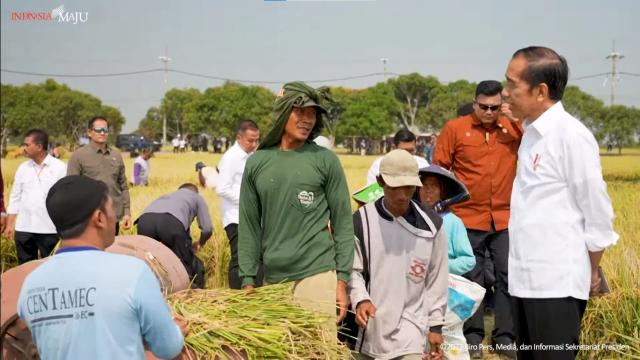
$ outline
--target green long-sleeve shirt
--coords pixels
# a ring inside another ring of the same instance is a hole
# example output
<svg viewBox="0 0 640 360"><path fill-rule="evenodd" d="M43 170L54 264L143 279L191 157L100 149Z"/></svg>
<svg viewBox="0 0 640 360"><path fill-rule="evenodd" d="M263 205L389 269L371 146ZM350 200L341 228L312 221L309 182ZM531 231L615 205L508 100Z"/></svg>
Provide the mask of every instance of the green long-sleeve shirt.
<svg viewBox="0 0 640 360"><path fill-rule="evenodd" d="M349 195L345 176L337 156L331 151L311 143L305 143L301 148L285 152L275 147L259 150L247 160L241 187L238 252L240 272L244 285L254 283L260 261L264 263L265 281L271 283L297 280L326 271L336 270L339 280L348 281L354 257L353 228ZM329 221L333 230L333 237L329 230Z"/></svg>

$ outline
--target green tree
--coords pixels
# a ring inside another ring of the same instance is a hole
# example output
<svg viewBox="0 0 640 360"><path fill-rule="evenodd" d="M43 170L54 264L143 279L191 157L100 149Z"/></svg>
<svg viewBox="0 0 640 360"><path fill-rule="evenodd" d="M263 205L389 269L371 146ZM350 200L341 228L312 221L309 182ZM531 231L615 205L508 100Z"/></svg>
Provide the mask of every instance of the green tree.
<svg viewBox="0 0 640 360"><path fill-rule="evenodd" d="M634 134L640 122L640 109L618 105L612 105L614 106L607 107L604 112L603 123L601 130L602 136L605 141L609 142L614 146L618 148L618 153L621 154L623 147L631 145L634 143Z"/></svg>
<svg viewBox="0 0 640 360"><path fill-rule="evenodd" d="M463 104L474 100L476 85L465 80L459 80L433 89L431 100L427 106L426 111L422 112L420 117L419 122L427 131L437 131L443 127L445 122L456 117L459 106Z"/></svg>
<svg viewBox="0 0 640 360"><path fill-rule="evenodd" d="M333 145L335 144L336 138L336 126L349 105L355 92L354 90L342 87L331 88L331 94L333 101L327 105L327 114L324 118L325 122L324 134L328 136Z"/></svg>
<svg viewBox="0 0 640 360"><path fill-rule="evenodd" d="M189 129L184 129L184 123L189 106L194 103L200 98L201 94L199 90L194 88L180 89L175 89L175 88L166 92L161 102L160 108L162 115L166 115L167 131L168 136L170 137L189 132Z"/></svg>
<svg viewBox="0 0 640 360"><path fill-rule="evenodd" d="M602 130L604 124L603 119L605 112L605 107L602 101L582 91L576 86L568 86L565 91L562 101L565 110L581 121L588 128L589 128L598 140L598 141L602 141L605 135Z"/></svg>
<svg viewBox="0 0 640 360"><path fill-rule="evenodd" d="M161 139L162 135L163 117L161 110L155 106L148 109L146 114L144 118L140 121L138 128L135 132L140 135L150 139Z"/></svg>
<svg viewBox="0 0 640 360"><path fill-rule="evenodd" d="M255 121L264 132L269 129L272 122L271 114L275 96L270 90L260 86L247 86L227 81L222 87L207 88L202 96L188 107L185 123L190 132L204 132L218 136L232 137L238 121L248 119Z"/></svg>
<svg viewBox="0 0 640 360"><path fill-rule="evenodd" d="M401 110L399 113L399 118L403 126L413 131L417 131L417 120L420 110L425 111L431 99L433 90L441 86L437 78L432 76L425 77L417 73L413 73L406 75L401 75L394 79L390 79L388 82L392 89L395 97L401 105Z"/></svg>
<svg viewBox="0 0 640 360"><path fill-rule="evenodd" d="M337 141L341 141L349 137L356 136L363 136L376 139L379 139L393 131L394 125L394 120L397 119L398 106L393 94L393 89L385 83L379 83L374 86L363 90L354 91L347 97L344 105L345 109L341 116L340 121L336 123L335 129Z"/></svg>
<svg viewBox="0 0 640 360"><path fill-rule="evenodd" d="M35 128L45 129L49 134L52 142L66 142L72 144L85 134L88 120L92 117L101 114L109 118L115 134L119 132L125 120L118 109L103 105L99 99L89 94L72 89L51 79L47 79L44 83L36 84L27 84L20 86L2 85L1 107L2 119L2 138L1 143L5 144L8 137L21 137L28 129Z"/></svg>

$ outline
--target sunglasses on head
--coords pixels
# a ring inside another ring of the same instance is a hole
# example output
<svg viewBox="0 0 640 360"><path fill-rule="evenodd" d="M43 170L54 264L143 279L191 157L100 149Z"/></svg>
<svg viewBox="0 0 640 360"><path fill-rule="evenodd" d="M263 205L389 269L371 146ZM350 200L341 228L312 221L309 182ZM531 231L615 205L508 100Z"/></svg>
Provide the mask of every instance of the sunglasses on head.
<svg viewBox="0 0 640 360"><path fill-rule="evenodd" d="M477 103L479 108L483 111L491 110L492 111L496 111L500 109L501 105L489 105L478 103Z"/></svg>
<svg viewBox="0 0 640 360"><path fill-rule="evenodd" d="M105 127L103 128L93 128L92 131L96 133L107 134L109 133L109 129Z"/></svg>

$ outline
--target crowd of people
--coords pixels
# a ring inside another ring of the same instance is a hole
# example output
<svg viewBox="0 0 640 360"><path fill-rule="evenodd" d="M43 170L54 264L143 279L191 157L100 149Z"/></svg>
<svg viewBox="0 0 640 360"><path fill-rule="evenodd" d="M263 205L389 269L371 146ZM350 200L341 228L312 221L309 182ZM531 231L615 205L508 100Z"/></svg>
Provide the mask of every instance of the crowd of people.
<svg viewBox="0 0 640 360"><path fill-rule="evenodd" d="M495 80L481 81L476 88L475 99L418 153L416 136L405 128L395 134L392 151L374 161L367 175L367 187L376 188L353 214L347 180L337 155L312 141L322 132L327 90L298 82L285 84L274 105L274 125L263 138L255 122L245 119L237 125L235 141L216 167L196 164L200 185L215 191L221 199L222 221L232 253L228 274L230 288L246 289L293 281L293 298L301 305L326 316L325 328L336 333L339 325L353 330L354 341L348 342L356 359L477 359L483 357L484 301L458 323L448 321L452 308L451 275L492 292L495 324L490 340L495 352L512 359L574 359L578 351L580 324L589 297L601 294L602 280L598 267L604 251L619 239L612 226L613 212L602 175L597 142L586 127L563 109L562 99L569 72L566 60L550 48L530 47L515 51L507 67L505 86ZM206 201L195 184L186 183L150 204L135 222L131 219L128 183L121 154L106 143L110 127L106 118L97 116L88 123L89 144L75 151L67 165L47 154L48 136L41 129L25 133L23 148L29 160L18 167L11 192L5 235L15 241L20 263L50 254L60 236L62 244L49 260L29 275L21 291L18 307L43 358L141 358L144 341L157 356L171 358L180 352L186 327L180 318L173 317L150 270L140 260L103 252L121 229L137 224L137 233L161 241L181 259L195 287L204 287L204 268L195 254L214 232ZM134 185L147 185L150 154L143 153L134 163ZM196 218L202 234L194 244L189 229ZM83 310L86 317L66 317L70 309ZM487 261L491 262L495 281L488 282ZM76 294L81 300L69 303L68 294ZM547 352L533 346L541 344L552 347Z"/></svg>

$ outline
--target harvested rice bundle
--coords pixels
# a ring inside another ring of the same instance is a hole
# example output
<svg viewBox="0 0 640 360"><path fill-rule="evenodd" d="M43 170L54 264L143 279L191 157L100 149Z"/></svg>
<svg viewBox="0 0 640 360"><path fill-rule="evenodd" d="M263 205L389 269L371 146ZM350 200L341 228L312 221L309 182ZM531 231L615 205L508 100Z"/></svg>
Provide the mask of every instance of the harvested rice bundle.
<svg viewBox="0 0 640 360"><path fill-rule="evenodd" d="M259 288L249 292L227 289L205 290L188 290L169 295L168 301L175 312L185 318L189 325L189 333L185 339L186 347L199 358L210 359L217 358L233 358L231 348L243 353L250 359L349 359L349 350L337 343L335 333L326 329L327 321L334 321L297 305L292 297L292 284L278 284Z"/></svg>

